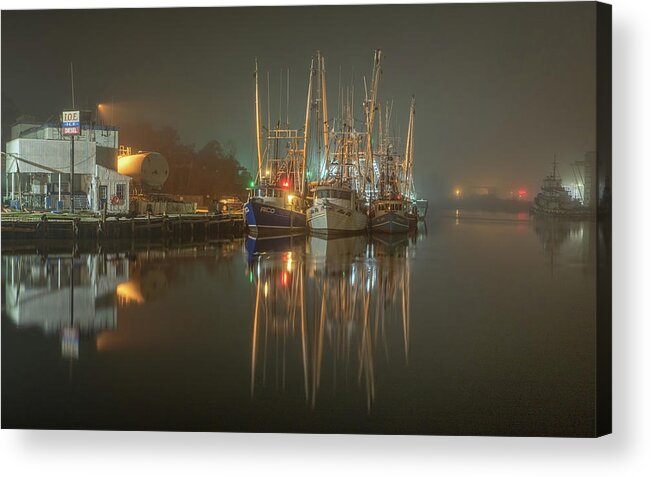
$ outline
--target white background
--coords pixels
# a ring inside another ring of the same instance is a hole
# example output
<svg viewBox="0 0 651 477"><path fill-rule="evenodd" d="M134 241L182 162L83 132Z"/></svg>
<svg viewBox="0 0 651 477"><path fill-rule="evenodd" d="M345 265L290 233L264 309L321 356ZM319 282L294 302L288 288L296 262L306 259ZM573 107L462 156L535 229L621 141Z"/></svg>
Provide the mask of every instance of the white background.
<svg viewBox="0 0 651 477"><path fill-rule="evenodd" d="M92 476L141 475L172 476L219 472L225 475L309 475L367 474L396 476L413 474L526 476L535 475L651 475L650 383L651 343L649 301L651 290L648 277L651 236L649 228L650 205L648 183L650 178L651 146L650 92L651 84L651 3L647 0L613 0L613 179L614 201L613 226L613 287L614 317L613 348L614 434L600 439L348 436L99 432L21 431L4 430L0 432L0 466L4 475L79 475ZM122 7L182 5L180 1L87 1L70 3L61 1L0 1L2 8ZM219 5L216 1L192 1L193 5ZM263 4L259 2L228 2L224 4ZM343 3L320 0L320 4Z"/></svg>

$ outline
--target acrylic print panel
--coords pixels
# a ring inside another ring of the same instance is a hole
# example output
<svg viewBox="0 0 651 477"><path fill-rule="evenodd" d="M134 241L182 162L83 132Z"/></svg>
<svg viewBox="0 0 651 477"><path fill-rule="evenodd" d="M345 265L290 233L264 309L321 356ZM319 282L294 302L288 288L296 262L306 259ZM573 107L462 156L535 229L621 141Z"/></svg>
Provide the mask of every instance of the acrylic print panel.
<svg viewBox="0 0 651 477"><path fill-rule="evenodd" d="M3 428L594 437L610 432L610 6L591 2L54 11L4 11L2 17L3 150L2 275L2 424ZM63 111L79 111L78 135L63 135ZM62 49L61 31L74 31Z"/></svg>

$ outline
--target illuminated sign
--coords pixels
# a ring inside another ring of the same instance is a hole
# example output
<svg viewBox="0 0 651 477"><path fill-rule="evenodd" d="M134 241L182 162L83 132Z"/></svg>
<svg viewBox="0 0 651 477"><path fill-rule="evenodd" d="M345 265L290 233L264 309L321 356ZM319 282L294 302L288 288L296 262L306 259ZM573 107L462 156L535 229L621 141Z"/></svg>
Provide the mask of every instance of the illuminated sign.
<svg viewBox="0 0 651 477"><path fill-rule="evenodd" d="M80 135L80 116L79 111L63 111L62 114L62 135Z"/></svg>

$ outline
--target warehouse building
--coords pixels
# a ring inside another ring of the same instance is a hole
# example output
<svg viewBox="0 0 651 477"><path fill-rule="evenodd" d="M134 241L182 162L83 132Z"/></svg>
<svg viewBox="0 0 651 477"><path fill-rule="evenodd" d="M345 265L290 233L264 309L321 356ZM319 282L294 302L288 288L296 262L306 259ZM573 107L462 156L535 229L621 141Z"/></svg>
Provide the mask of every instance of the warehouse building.
<svg viewBox="0 0 651 477"><path fill-rule="evenodd" d="M27 121L20 122L12 127L11 138L6 145L6 172L5 197L9 198L12 208L49 209L70 209L70 201L74 200L75 210L90 210L98 212L104 209L111 213L123 213L129 211L129 190L131 178L117 172L118 143L118 131L116 127L100 125L89 120L84 121L82 115L81 134L75 137L74 150L74 182L70 185L71 151L71 138L62 135L60 125L56 123L39 124Z"/></svg>

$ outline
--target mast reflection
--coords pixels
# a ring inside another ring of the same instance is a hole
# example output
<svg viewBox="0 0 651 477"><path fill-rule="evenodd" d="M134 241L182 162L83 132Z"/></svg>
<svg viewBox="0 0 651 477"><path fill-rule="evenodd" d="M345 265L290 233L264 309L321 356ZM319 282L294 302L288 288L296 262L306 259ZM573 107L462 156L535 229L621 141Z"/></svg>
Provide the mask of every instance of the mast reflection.
<svg viewBox="0 0 651 477"><path fill-rule="evenodd" d="M406 366L409 357L410 271L408 252L410 237L399 238L387 237L388 241L369 241L365 236L331 239L309 237L298 244L295 238L285 242L286 248L280 251L276 242L272 251L251 252L253 244L257 250L267 250L264 243L248 244L250 273L255 287L255 301L251 342L251 396L255 397L256 387L268 387L270 373L276 387L284 391L294 383L288 383L292 376L301 375L300 392L311 407L315 408L325 372L331 379L334 394L339 383L345 386L351 377L362 392L369 412L376 397L376 362L381 356L387 361L398 344Z"/></svg>

